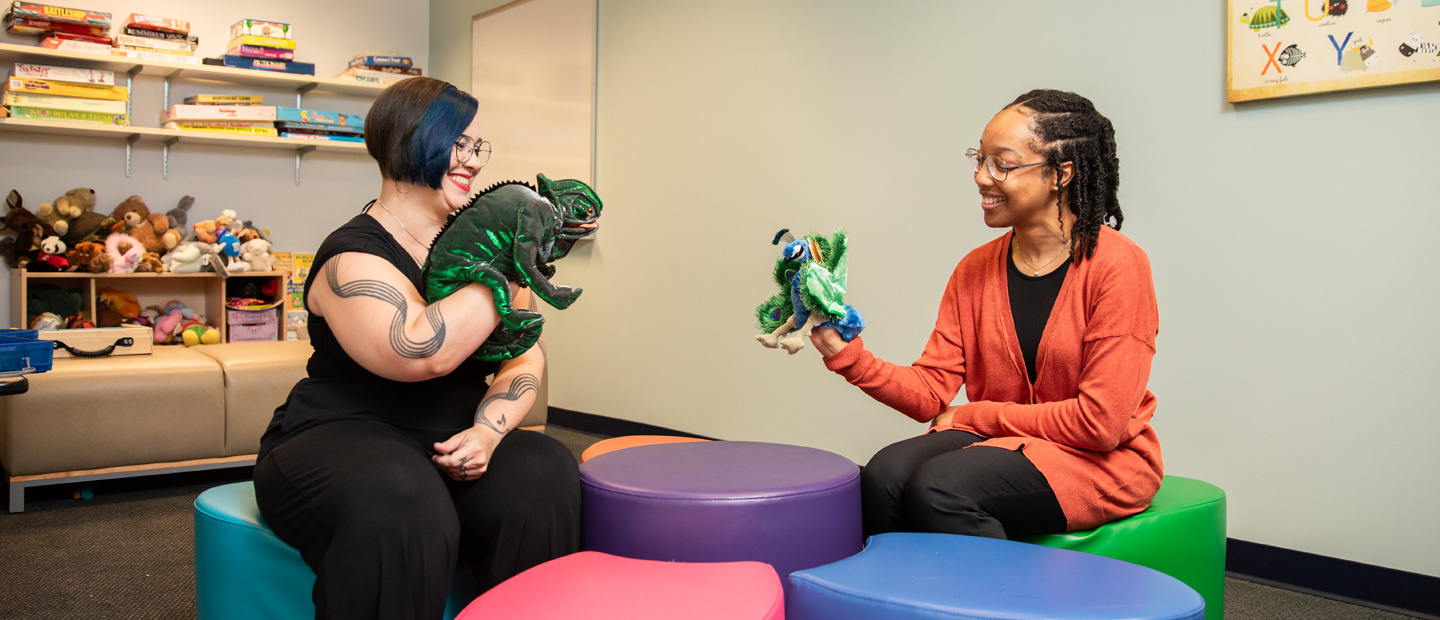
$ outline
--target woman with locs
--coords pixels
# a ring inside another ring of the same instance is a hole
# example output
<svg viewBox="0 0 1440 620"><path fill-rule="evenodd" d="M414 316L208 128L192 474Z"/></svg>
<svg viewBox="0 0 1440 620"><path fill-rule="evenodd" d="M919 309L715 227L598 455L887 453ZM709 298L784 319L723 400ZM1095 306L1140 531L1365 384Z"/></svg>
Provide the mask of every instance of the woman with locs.
<svg viewBox="0 0 1440 620"><path fill-rule="evenodd" d="M533 404L545 362L544 340L516 358L496 364L470 358L499 322L490 290L474 283L431 305L422 298L422 270L431 245L450 213L465 205L474 178L489 159L490 145L480 138L476 99L449 84L429 78L411 78L390 87L378 97L366 119L366 146L381 168L382 183L377 200L322 242L304 292L314 353L308 363L308 377L295 386L264 434L254 474L258 505L266 522L282 540L297 548L317 577L313 592L317 618L440 618L457 562L469 563L481 592L528 568L578 550L580 490L577 464L571 453L555 439L516 428ZM528 294L515 299L524 308Z"/></svg>
<svg viewBox="0 0 1440 620"><path fill-rule="evenodd" d="M847 344L832 329L815 329L810 336L828 367L872 397L921 422L932 422L929 433L881 448L861 473L865 535L896 531L933 532L1011 538L1091 528L1146 509L1164 476L1158 439L1150 423L1157 401L1147 387L1158 328L1158 313L1148 256L1119 230L1123 219L1117 197L1119 166L1112 124L1087 99L1073 93L1038 89L1020 96L987 123L977 149L968 152L986 226L1010 230L967 254L956 267L942 296L938 320L921 358L906 367L876 359L858 338ZM968 403L949 407L963 384Z"/></svg>

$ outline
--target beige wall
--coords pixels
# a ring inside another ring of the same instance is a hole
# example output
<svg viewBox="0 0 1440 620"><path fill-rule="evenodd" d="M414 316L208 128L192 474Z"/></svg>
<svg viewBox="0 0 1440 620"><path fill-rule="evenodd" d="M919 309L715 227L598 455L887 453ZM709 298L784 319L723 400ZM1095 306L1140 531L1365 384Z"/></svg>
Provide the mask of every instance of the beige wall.
<svg viewBox="0 0 1440 620"><path fill-rule="evenodd" d="M124 141L0 131L0 192L18 189L31 209L77 186L96 189L99 210L110 211L129 195L141 195L153 211L166 212L185 194L197 197L189 221L212 219L228 208L269 230L278 251L315 251L325 236L359 211L379 190L379 173L372 159L362 155L313 153L304 158L301 186L294 183L294 153L289 151L180 144L171 149L168 180L162 178L162 151L158 142L140 142L135 145L131 178L125 178ZM136 11L189 20L201 41L199 55L214 56L224 53L230 25L244 17L289 22L295 27L298 60L317 64L317 75L332 76L342 70L351 56L363 50L391 50L414 57L418 66L428 68L428 4L424 1L315 3L258 0L241 4L152 0L139 3L114 0L87 0L83 8L112 12L117 22ZM171 94L172 104L189 95L209 93L266 95L266 104L295 106L295 91L176 79ZM164 83L157 77L138 76L132 96L133 125L157 127ZM306 95L305 107L351 113L365 113L372 101L366 98L317 94ZM34 45L35 37L16 37L0 32L0 42ZM9 287L0 287L0 305L8 325Z"/></svg>
<svg viewBox="0 0 1440 620"><path fill-rule="evenodd" d="M1160 399L1156 421L1169 473L1212 481L1229 491L1232 537L1439 576L1440 542L1426 534L1440 505L1440 419L1432 386L1440 340L1434 309L1440 301L1433 138L1440 134L1440 89L1432 84L1233 106L1224 103L1224 23L1220 4L1031 2L783 3L630 0L600 2L597 179L606 207L601 238L561 264L557 280L587 289L572 310L550 313L553 405L724 438L787 442L831 449L863 463L879 447L923 430L825 371L813 349L791 358L753 343L750 313L770 292L771 237L778 228L851 231L851 299L870 321L866 342L880 357L907 364L924 346L947 274L966 251L1000 233L984 227L963 157L991 115L1021 92L1036 87L1070 88L1088 96L1116 123L1124 170L1125 231L1152 256L1163 321L1151 387Z"/></svg>

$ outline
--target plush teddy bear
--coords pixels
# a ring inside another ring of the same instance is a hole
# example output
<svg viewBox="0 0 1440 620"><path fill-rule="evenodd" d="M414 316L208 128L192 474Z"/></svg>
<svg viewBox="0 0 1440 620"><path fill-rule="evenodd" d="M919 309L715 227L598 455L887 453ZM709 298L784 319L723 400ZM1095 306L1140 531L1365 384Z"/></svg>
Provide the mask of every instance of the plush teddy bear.
<svg viewBox="0 0 1440 620"><path fill-rule="evenodd" d="M80 243L90 241L103 242L103 236L107 234L116 222L112 217L99 213L88 211L69 221L67 232L60 237L68 245L72 247Z"/></svg>
<svg viewBox="0 0 1440 620"><path fill-rule="evenodd" d="M6 201L8 211L0 223L0 232L8 232L14 234L14 238L7 238L0 242L0 252L4 257L7 265L12 268L20 268L30 261L30 253L39 249L40 241L55 233L39 217L24 207L22 198L17 191L12 190L8 195Z"/></svg>
<svg viewBox="0 0 1440 620"><path fill-rule="evenodd" d="M67 270L70 266L66 255L66 246L58 236L48 236L41 243L41 247L31 261L27 263L25 267L27 271L38 272L57 272Z"/></svg>
<svg viewBox="0 0 1440 620"><path fill-rule="evenodd" d="M152 214L141 197L131 196L117 206L112 215L116 221L115 226L121 229L116 232L123 232L136 238L147 252L162 253L174 247L181 239L180 231L170 231L167 216L160 214Z"/></svg>
<svg viewBox="0 0 1440 620"><path fill-rule="evenodd" d="M272 271L274 267L274 259L271 253L271 244L265 240L257 238L242 243L240 259L248 263L250 271Z"/></svg>
<svg viewBox="0 0 1440 620"><path fill-rule="evenodd" d="M96 201L94 190L86 188L76 188L59 197L52 203L42 203L37 209L36 214L43 221L50 225L58 235L66 235L70 226L70 222L87 212L92 212Z"/></svg>
<svg viewBox="0 0 1440 620"><path fill-rule="evenodd" d="M144 252L136 266L136 273L162 273L166 271L159 254L152 252Z"/></svg>
<svg viewBox="0 0 1440 620"><path fill-rule="evenodd" d="M214 220L204 220L193 225L193 230L195 234L196 240L209 244L215 244L218 240L217 229L219 228Z"/></svg>
<svg viewBox="0 0 1440 620"><path fill-rule="evenodd" d="M66 254L72 271L84 270L93 273L103 273L108 272L111 264L111 258L107 253L104 245L94 242L82 242L77 244Z"/></svg>

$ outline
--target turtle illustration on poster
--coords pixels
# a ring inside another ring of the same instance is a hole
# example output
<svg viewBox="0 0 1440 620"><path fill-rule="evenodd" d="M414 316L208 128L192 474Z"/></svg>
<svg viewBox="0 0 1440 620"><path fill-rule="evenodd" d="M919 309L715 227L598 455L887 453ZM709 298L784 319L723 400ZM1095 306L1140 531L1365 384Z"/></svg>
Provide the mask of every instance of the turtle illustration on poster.
<svg viewBox="0 0 1440 620"><path fill-rule="evenodd" d="M1282 27L1290 21L1290 17L1285 12L1281 6L1282 0L1267 0L1276 6L1265 6L1251 13L1247 13L1241 16L1240 21L1248 25L1252 31L1272 27L1278 28Z"/></svg>

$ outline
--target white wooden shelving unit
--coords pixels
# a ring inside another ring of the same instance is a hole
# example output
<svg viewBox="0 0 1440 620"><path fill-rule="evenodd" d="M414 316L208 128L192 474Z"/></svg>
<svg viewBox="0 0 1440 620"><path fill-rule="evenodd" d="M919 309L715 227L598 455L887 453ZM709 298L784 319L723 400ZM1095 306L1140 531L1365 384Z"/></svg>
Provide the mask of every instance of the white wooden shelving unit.
<svg viewBox="0 0 1440 620"><path fill-rule="evenodd" d="M385 88L381 86L339 79L223 67L135 59L20 45L0 43L0 65L19 62L106 70L125 75L127 87L133 87L133 78L138 75L161 76L164 80L163 110L170 106L170 86L173 79L210 81L295 90L295 107L302 107L304 95L313 91L374 98ZM130 177L132 145L138 141L160 141L163 145L163 177L168 178L169 148L179 143L293 150L296 158L295 181L299 185L302 156L312 152L334 152L368 155L364 144L274 137L233 135L137 126L109 126L75 122L4 118L0 122L0 131L9 131L58 135L75 135L122 140L126 143L126 176Z"/></svg>

